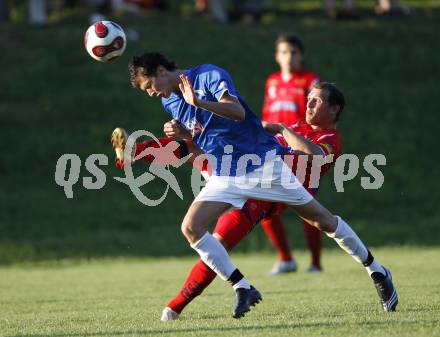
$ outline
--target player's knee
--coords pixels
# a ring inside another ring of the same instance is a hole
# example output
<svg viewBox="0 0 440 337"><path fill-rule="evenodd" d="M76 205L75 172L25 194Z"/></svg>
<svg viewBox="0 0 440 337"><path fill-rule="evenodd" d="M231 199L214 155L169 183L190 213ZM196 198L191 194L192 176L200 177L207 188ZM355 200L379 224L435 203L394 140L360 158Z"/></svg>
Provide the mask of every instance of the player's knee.
<svg viewBox="0 0 440 337"><path fill-rule="evenodd" d="M181 229L182 233L191 244L194 243L199 240L204 233L202 233L196 223L190 219L186 219L182 222Z"/></svg>
<svg viewBox="0 0 440 337"><path fill-rule="evenodd" d="M336 231L337 221L333 215L324 215L326 216L322 216L317 219L313 221L312 225L320 230L329 233Z"/></svg>
<svg viewBox="0 0 440 337"><path fill-rule="evenodd" d="M184 236L189 240L189 238L193 236L193 231L191 225L192 224L187 221L183 221L181 225L181 230Z"/></svg>

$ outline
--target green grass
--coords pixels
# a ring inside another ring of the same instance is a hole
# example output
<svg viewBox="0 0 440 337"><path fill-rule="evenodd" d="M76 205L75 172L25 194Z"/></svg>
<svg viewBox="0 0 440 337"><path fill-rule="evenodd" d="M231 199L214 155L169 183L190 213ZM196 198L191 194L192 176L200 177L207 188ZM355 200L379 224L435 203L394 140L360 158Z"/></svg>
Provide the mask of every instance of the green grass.
<svg viewBox="0 0 440 337"><path fill-rule="evenodd" d="M124 16L112 18L127 28L138 30L141 39L129 43L122 58L107 65L92 60L83 49L83 35L88 25L87 13L81 12L66 17L63 21L37 27L19 23L0 23L0 39L3 43L0 68L2 79L0 86L0 122L3 138L0 147L0 263L66 257L178 255L191 253L179 232L179 224L192 197L189 186L188 168L177 172L184 194L183 202L171 192L162 206L150 208L139 204L127 187L111 178L122 174L112 166L113 156L108 137L115 126L122 126L130 130L146 129L160 135L167 116L158 101L149 99L129 87L126 66L131 56L147 50L159 50L168 54L183 67L208 62L223 66L231 73L238 89L258 114L262 104L265 77L276 69L273 59L273 41L280 32L292 31L302 36L306 45L306 65L326 79L337 83L346 93L348 104L340 124L345 143L345 152L358 154L361 158L370 153L386 154L385 183L381 190L365 191L360 187L360 176L365 174L362 167L357 178L345 184L346 193L336 193L330 173L318 196L331 210L344 216L370 245L439 245L440 239L438 233L440 191L435 173L439 163L436 153L439 118L437 96L440 67L438 36L440 29L440 10L435 2L411 1L418 14L405 20L388 20L371 16L362 21L345 23L333 22L314 12L302 11L303 7L313 10L318 2L301 1L292 15L276 15L265 23L220 25L207 20L180 16L173 12L165 14L149 13L141 17ZM83 162L79 183L74 186L74 199L69 201L54 180L56 160L64 153L77 153ZM96 191L85 190L80 183L85 175L84 161L91 153L105 153L109 158L109 165L102 167L108 178L104 189ZM261 232L257 231L239 249L247 251L269 247ZM305 247L300 226L290 226L295 246ZM165 185L159 181L148 184L144 191L149 195L162 191ZM165 241L172 244L164 251Z"/></svg>
<svg viewBox="0 0 440 337"><path fill-rule="evenodd" d="M258 254L234 256L234 260L253 283L261 290L264 300L243 319L235 321L231 316L233 293L229 285L224 282L217 280L199 297L185 309L178 322L159 322L161 311L169 299L176 294L195 259L191 258L72 260L34 264L21 264L0 268L0 336L63 336L237 336L359 336L440 336L440 267L438 263L440 248L386 248L373 251L381 262L392 268L395 282L399 292L400 302L397 313L385 313L380 310L374 288L365 271L350 258L340 251L326 251L324 256L325 272L321 274L310 274L305 271L309 257L303 252L298 252L297 257L300 263L300 270L295 274L272 277L266 275L273 261L273 256Z"/></svg>

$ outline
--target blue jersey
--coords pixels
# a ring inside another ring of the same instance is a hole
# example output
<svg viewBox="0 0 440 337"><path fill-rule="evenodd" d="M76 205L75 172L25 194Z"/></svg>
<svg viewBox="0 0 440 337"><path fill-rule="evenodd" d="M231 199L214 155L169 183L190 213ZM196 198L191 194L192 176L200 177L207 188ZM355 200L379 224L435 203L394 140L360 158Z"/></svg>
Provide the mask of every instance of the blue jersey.
<svg viewBox="0 0 440 337"><path fill-rule="evenodd" d="M235 121L187 104L180 93L173 93L167 98L162 98L162 104L168 113L191 133L194 141L206 154L214 156L215 160L210 160L210 164L213 168L213 174L233 176L250 172L263 164L267 154L280 155L287 152L287 148L281 146L274 137L265 131L260 120L244 101L236 89L229 74L223 69L213 65L205 64L183 71L189 78L198 99L216 102L220 100L225 92L237 98L245 110L245 119L241 121ZM260 159L251 161L246 159L257 156Z"/></svg>

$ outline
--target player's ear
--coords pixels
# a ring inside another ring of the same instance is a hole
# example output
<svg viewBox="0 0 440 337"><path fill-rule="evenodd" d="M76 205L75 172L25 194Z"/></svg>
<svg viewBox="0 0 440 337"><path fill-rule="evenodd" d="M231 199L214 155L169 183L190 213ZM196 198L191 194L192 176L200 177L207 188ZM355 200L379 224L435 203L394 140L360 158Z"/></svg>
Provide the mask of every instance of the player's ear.
<svg viewBox="0 0 440 337"><path fill-rule="evenodd" d="M339 106L341 105L334 105L330 106L330 113L332 116L334 121L335 121L339 111L341 107Z"/></svg>
<svg viewBox="0 0 440 337"><path fill-rule="evenodd" d="M166 68L161 65L158 65L156 71L156 75L159 76L163 76L166 72Z"/></svg>

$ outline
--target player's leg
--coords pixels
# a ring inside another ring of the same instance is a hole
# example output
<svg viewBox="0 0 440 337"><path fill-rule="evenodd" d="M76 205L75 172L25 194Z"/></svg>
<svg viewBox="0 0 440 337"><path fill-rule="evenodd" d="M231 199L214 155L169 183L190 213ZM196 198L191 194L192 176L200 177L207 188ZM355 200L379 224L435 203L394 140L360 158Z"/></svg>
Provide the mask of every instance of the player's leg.
<svg viewBox="0 0 440 337"><path fill-rule="evenodd" d="M358 262L362 264L374 282L385 311L394 311L398 302L397 293L392 283L392 279L390 271L382 266L373 256L353 230L342 218L333 215L315 199L305 204L293 206L294 211L304 220L313 226L325 232L327 236L334 239L338 245Z"/></svg>
<svg viewBox="0 0 440 337"><path fill-rule="evenodd" d="M346 222L339 217L332 214L315 199L302 185L292 173L290 167L285 162L281 162L281 165L276 165L277 161L271 163L266 163L271 174L263 174L266 167L256 170L247 176L254 178L258 176L261 180L262 184L246 190L246 195L250 198L282 202L292 206L296 213L305 221L323 231L330 237L334 239L340 247L353 257L357 261L363 264L374 282L385 311L394 311L397 304L397 294L392 282L390 272L378 263L359 238Z"/></svg>
<svg viewBox="0 0 440 337"><path fill-rule="evenodd" d="M321 249L322 245L321 244L322 232L315 227L311 226L305 221L303 221L303 229L306 240L311 256L311 263L308 269L309 272L322 272L321 261ZM309 188L307 190L311 195L315 197L317 189Z"/></svg>
<svg viewBox="0 0 440 337"><path fill-rule="evenodd" d="M284 224L281 217L281 214L271 214L271 215L261 220L261 224L266 235L270 240L275 249L278 253L279 257L279 261L275 264L270 272L270 275L277 275L283 273L293 272L297 270L297 264L295 259L294 259L287 241L287 237Z"/></svg>
<svg viewBox="0 0 440 337"><path fill-rule="evenodd" d="M225 202L200 200L196 199L190 207L187 212L182 223L182 232L187 239L193 249L197 251L202 261L212 269L221 279L229 281L236 292L236 305L233 315L235 319L244 316L245 312L249 311L251 306L256 304L261 298L260 293L253 287L249 283L240 272L232 263L226 250L219 241L212 236L207 230L209 224L227 210L231 208L231 204ZM211 179L205 187L205 188L214 181ZM203 197L207 197L207 193L204 193ZM198 197L204 192L202 191ZM210 190L208 193L214 191Z"/></svg>
<svg viewBox="0 0 440 337"><path fill-rule="evenodd" d="M198 261L191 270L180 291L167 305L163 310L161 320L164 321L176 320L187 305L199 295L203 292L203 290L216 278L216 273L210 269L207 265L200 260Z"/></svg>
<svg viewBox="0 0 440 337"><path fill-rule="evenodd" d="M215 279L216 273L209 268L206 264L199 260L192 269L179 293L169 302L163 312L161 320L165 321L177 319L184 308L193 300L202 293L205 288ZM251 231L255 224L247 217L243 211L236 210L222 215L218 220L213 232L213 236L218 239L227 250L231 250Z"/></svg>
<svg viewBox="0 0 440 337"><path fill-rule="evenodd" d="M222 279L230 281L237 295L237 303L233 316L237 318L243 316L250 306L258 302L261 296L257 290L249 284L237 268L230 262L228 254L221 244L211 235L207 231L208 225L221 214L231 207L231 204L222 202L200 201L196 200L191 206L186 215L182 224L182 232L188 240L193 248L198 252L204 262L219 275ZM111 141L116 153L117 166L123 167L124 161L124 151L128 136L125 130L117 127L112 134ZM203 194L208 199L213 196L217 200L217 196L221 195L220 200L229 200L228 188L223 186L220 190L215 188L208 191L209 182L204 189L204 193L200 193L199 197ZM181 142L179 147L174 152L175 157L180 158L184 156L181 152L186 153L190 151L196 155L201 153L191 142ZM154 147L160 147L157 143L151 141L147 142L139 143L135 146L131 156L132 160L141 154L146 148ZM237 208L241 208L246 200L240 197L234 202L238 205ZM151 161L156 158L147 155L142 158L147 161ZM167 144L163 144L160 140L160 146L167 146L169 139L165 139ZM245 305L239 305L241 303Z"/></svg>
<svg viewBox="0 0 440 337"><path fill-rule="evenodd" d="M318 272L322 271L320 256L321 258L321 240L322 232L315 227L311 226L305 221L303 221L303 227L304 233L307 243L311 256L311 264L308 270L310 272Z"/></svg>
<svg viewBox="0 0 440 337"><path fill-rule="evenodd" d="M202 154L201 150L191 141L187 140L176 140L166 137L160 137L157 142L154 140L148 140L136 143L132 151L130 158L130 163L134 162L135 157L137 161L142 160L148 162L154 161L159 164L166 165L171 165L176 163L180 159L190 154L192 155L188 160L189 163L198 155ZM117 167L122 168L124 167L124 151L129 135L123 128L116 128L113 132L111 138L111 142L116 154L115 162ZM171 154L165 149L169 144L177 141L177 145Z"/></svg>

